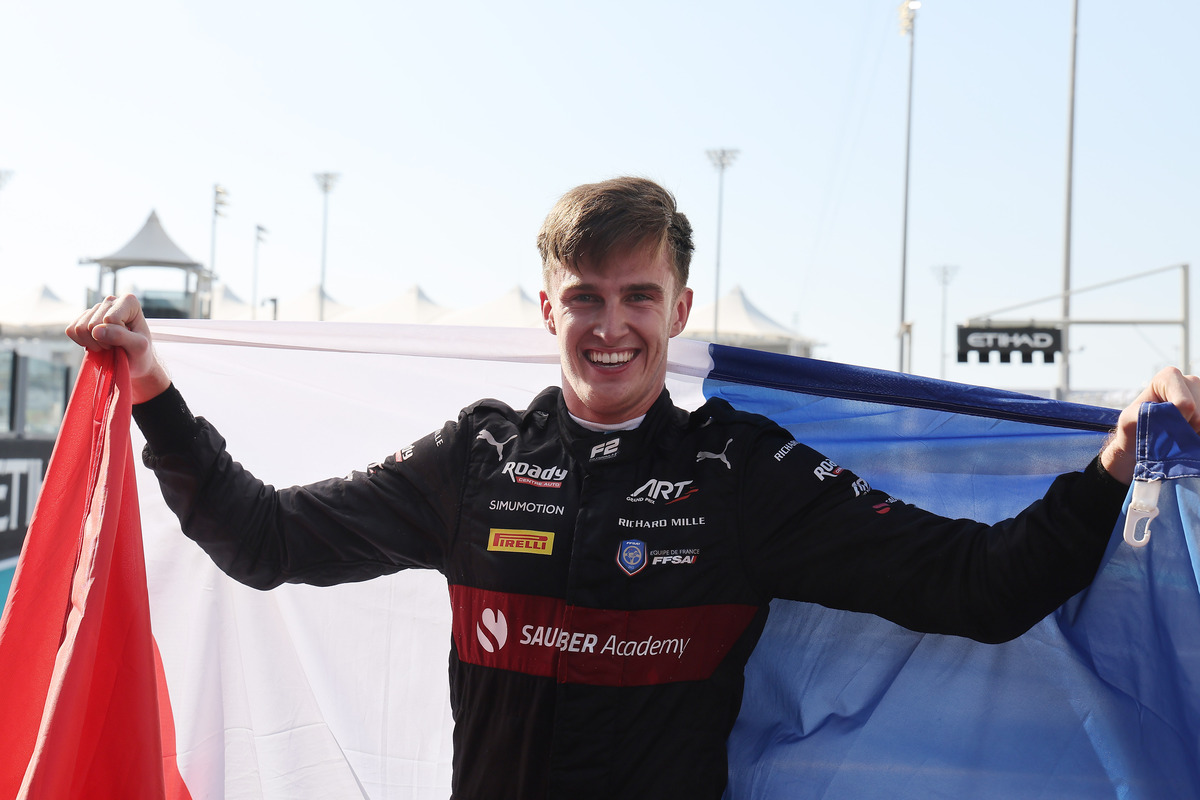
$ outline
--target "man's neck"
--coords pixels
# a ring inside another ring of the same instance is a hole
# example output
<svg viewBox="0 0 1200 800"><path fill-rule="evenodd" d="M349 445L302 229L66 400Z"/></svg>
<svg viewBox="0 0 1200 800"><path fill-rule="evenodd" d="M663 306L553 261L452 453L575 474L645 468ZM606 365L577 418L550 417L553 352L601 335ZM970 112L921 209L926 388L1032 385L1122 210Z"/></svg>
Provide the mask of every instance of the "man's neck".
<svg viewBox="0 0 1200 800"><path fill-rule="evenodd" d="M617 423L604 424L585 420L577 416L572 413L568 412L572 419L582 427L593 431L602 432L632 430L640 426L646 415L644 414L633 419Z"/></svg>

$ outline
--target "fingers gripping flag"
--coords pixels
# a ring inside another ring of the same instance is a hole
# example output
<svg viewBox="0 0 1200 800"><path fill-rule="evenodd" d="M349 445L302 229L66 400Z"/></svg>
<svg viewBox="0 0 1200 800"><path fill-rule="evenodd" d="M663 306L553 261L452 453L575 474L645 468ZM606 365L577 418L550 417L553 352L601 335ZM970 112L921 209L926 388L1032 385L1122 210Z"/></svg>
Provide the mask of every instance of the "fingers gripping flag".
<svg viewBox="0 0 1200 800"><path fill-rule="evenodd" d="M124 357L108 353L87 355L64 419L0 623L0 690L4 695L0 729L0 798L188 798L169 751L173 732L151 630L129 427L129 373ZM164 721L168 745L164 756Z"/></svg>

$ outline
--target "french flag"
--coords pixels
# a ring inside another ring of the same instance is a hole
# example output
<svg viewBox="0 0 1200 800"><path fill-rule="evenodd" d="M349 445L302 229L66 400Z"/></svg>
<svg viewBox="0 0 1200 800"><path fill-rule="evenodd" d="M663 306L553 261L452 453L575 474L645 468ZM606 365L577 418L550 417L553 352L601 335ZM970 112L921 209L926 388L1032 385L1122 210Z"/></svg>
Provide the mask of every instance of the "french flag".
<svg viewBox="0 0 1200 800"><path fill-rule="evenodd" d="M229 580L182 534L136 454L142 440L129 426L128 376L123 359L89 354L71 402L0 625L0 796L44 798L445 798L449 795L451 727L445 666L451 629L446 582L436 573L410 571L363 583L324 588L290 585L260 593ZM1200 797L1200 440L1169 407L1146 410L1140 431L1139 478L1159 486L1149 544L1137 549L1123 542L1120 522L1095 583L1020 639L998 647L909 631L873 617L778 600L748 669L743 709L730 740L729 798L1151 798ZM153 326L159 350L184 396L228 438L233 456L270 484L306 483L365 467L427 433L483 395L523 407L541 388L559 381L556 340L537 330L341 324L159 321ZM668 386L677 405L693 409L713 395L774 418L805 442L897 497L944 514L992 521L1008 516L1042 494L1056 473L1082 468L1097 452L1116 412L920 378L676 339L671 344Z"/></svg>

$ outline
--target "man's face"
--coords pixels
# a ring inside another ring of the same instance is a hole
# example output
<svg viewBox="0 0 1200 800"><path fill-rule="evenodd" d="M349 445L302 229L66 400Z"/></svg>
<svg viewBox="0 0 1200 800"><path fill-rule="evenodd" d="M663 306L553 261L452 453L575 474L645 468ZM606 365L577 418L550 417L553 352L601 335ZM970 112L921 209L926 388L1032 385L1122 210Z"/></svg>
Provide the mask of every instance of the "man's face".
<svg viewBox="0 0 1200 800"><path fill-rule="evenodd" d="M692 305L692 289L678 287L678 280L670 261L669 248L641 247L610 254L598 265L584 258L578 265L578 275L560 267L551 273L547 290L540 293L543 317L548 330L558 337L564 396L568 410L579 418L603 424L623 422L646 413L665 385L668 339L683 331Z"/></svg>

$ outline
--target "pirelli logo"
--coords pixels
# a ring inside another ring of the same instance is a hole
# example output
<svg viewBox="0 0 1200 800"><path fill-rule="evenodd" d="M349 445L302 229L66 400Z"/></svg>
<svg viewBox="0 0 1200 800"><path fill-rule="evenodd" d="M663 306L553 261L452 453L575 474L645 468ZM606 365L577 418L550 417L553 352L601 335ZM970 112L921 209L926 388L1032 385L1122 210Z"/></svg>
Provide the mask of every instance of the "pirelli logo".
<svg viewBox="0 0 1200 800"><path fill-rule="evenodd" d="M550 532L512 529L493 529L490 532L487 550L493 551L548 555L552 554L554 533Z"/></svg>

